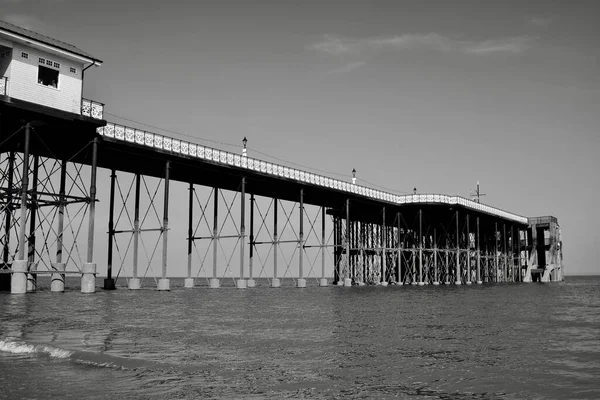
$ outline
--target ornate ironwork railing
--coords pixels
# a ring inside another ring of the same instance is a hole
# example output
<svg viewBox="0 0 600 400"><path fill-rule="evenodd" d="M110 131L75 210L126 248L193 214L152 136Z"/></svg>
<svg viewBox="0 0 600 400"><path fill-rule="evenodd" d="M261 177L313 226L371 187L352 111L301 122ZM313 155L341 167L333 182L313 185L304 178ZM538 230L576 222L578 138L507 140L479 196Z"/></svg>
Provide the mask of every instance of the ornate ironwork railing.
<svg viewBox="0 0 600 400"><path fill-rule="evenodd" d="M98 133L106 137L167 151L185 156L193 157L217 163L224 164L289 179L351 193L395 204L416 204L420 203L458 205L471 209L521 223L527 224L528 219L524 217L459 196L452 196L440 194L426 194L400 195L386 192L308 172L229 152L208 147L189 142L112 123L108 123L105 127L97 128Z"/></svg>
<svg viewBox="0 0 600 400"><path fill-rule="evenodd" d="M8 78L6 77L0 77L0 95L7 95L7 84Z"/></svg>
<svg viewBox="0 0 600 400"><path fill-rule="evenodd" d="M81 109L81 114L95 119L103 119L103 112L104 104L91 100L82 98Z"/></svg>

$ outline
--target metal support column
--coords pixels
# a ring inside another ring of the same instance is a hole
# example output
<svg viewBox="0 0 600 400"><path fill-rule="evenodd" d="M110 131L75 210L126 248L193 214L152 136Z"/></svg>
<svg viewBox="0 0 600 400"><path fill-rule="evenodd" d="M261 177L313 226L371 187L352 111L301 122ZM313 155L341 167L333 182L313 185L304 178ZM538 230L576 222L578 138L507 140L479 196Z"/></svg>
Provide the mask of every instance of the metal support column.
<svg viewBox="0 0 600 400"><path fill-rule="evenodd" d="M108 244L107 267L107 276L104 280L104 290L115 290L116 286L115 281L112 277L113 247L114 235L115 235L114 228L114 205L115 189L116 173L115 169L112 168L110 178L110 188L109 211L108 234ZM61 236L61 248L62 246L62 218L61 211L59 208L59 224L60 228L59 233ZM57 263L61 262L57 254ZM61 182L63 181L62 170L61 171ZM63 193L62 187L60 192Z"/></svg>
<svg viewBox="0 0 600 400"><path fill-rule="evenodd" d="M494 252L495 266L495 270L496 282L499 282L499 265L498 244L498 225L496 221L495 224L495 230L494 235L495 243Z"/></svg>
<svg viewBox="0 0 600 400"><path fill-rule="evenodd" d="M345 242L346 250L346 271L344 275L345 279L344 280L344 286L352 286L352 277L350 274L350 239L350 199L346 199L346 238Z"/></svg>
<svg viewBox="0 0 600 400"><path fill-rule="evenodd" d="M508 265L508 247L506 231L506 225L507 224L503 223L503 244L504 262L503 275L504 282L508 282L508 274L509 270Z"/></svg>
<svg viewBox="0 0 600 400"><path fill-rule="evenodd" d="M59 190L59 200L57 226L56 262L50 264L53 271L51 278L51 291L56 292L63 292L65 284L65 274L60 272L65 272L66 266L62 261L62 260L64 225L65 201L66 179L67 162L65 160L61 160L61 164ZM114 284L110 287L107 288L106 281L111 277L110 264L112 255L109 251L109 270L107 274L107 279L105 279L105 289L114 289Z"/></svg>
<svg viewBox="0 0 600 400"><path fill-rule="evenodd" d="M158 290L165 291L170 290L170 282L167 276L168 246L167 248L168 240L168 219L169 197L170 169L170 161L166 161L165 169L164 188L164 198L163 202L164 207L163 214L163 225L162 230L163 238L162 261L162 275L158 282Z"/></svg>
<svg viewBox="0 0 600 400"><path fill-rule="evenodd" d="M299 260L298 258L299 266L299 278L297 282L297 287L302 288L306 287L306 281L304 278L303 264L304 242L304 190L300 188L299 215Z"/></svg>
<svg viewBox="0 0 600 400"><path fill-rule="evenodd" d="M240 276L236 286L239 288L247 288L247 282L244 278L244 251L245 229L245 200L246 180L244 176L241 181L241 188L240 211Z"/></svg>
<svg viewBox="0 0 600 400"><path fill-rule="evenodd" d="M402 270L401 266L402 254L402 249L401 226L401 214L397 212L397 219L398 223L397 230L397 282L395 282L399 285L403 285L403 280L401 276L401 272Z"/></svg>
<svg viewBox="0 0 600 400"><path fill-rule="evenodd" d="M280 201L276 198L272 200L274 205L273 216L273 278L271 284L272 287L280 287L280 280L278 277L278 265L277 261L278 249L278 228L277 224L278 216L278 201Z"/></svg>
<svg viewBox="0 0 600 400"><path fill-rule="evenodd" d="M436 228L434 228L433 231L433 244L434 250L433 248L434 268L434 280L433 285L439 285L439 278L437 260L438 253L437 242L437 237Z"/></svg>
<svg viewBox="0 0 600 400"><path fill-rule="evenodd" d="M10 243L10 232L12 216L13 206L12 202L13 196L14 163L15 157L15 152L10 150L8 157L8 184L7 199L5 209L5 218L4 237L3 260L4 268L8 265L10 253L9 245Z"/></svg>
<svg viewBox="0 0 600 400"><path fill-rule="evenodd" d="M25 258L26 233L27 199L29 172L29 158L31 126L28 122L25 127L24 137L23 158L22 180L20 194L21 198L20 205L20 209L18 255L13 262L12 267L13 273L11 279L11 293L18 294L27 292L27 273L29 269L28 261Z"/></svg>
<svg viewBox="0 0 600 400"><path fill-rule="evenodd" d="M218 197L219 193L219 189L215 186L213 189L213 200L214 204L213 213L213 233L212 237L213 253L213 272L212 277L209 282L209 288L216 288L220 287L220 282L217 275L218 242L218 205L219 201Z"/></svg>
<svg viewBox="0 0 600 400"><path fill-rule="evenodd" d="M28 247L28 256L27 254L29 269L36 269L35 264L35 255L36 235L35 237L37 214L37 190L39 166L39 157L34 155L33 164L32 184L31 193L31 198L29 226ZM28 273L27 292L35 292L37 287L37 273Z"/></svg>
<svg viewBox="0 0 600 400"><path fill-rule="evenodd" d="M139 250L140 221L140 201L141 179L141 175L138 173L135 174L135 186L134 209L133 243L133 256L132 277L129 281L129 289L133 290L137 290L141 288L141 281L138 276Z"/></svg>
<svg viewBox="0 0 600 400"><path fill-rule="evenodd" d="M386 275L387 271L386 258L387 245L386 240L386 210L384 206L382 209L382 224L381 235L380 239L382 256L381 261L381 284L385 286L385 285L389 284L388 283Z"/></svg>
<svg viewBox="0 0 600 400"><path fill-rule="evenodd" d="M479 216L477 216L476 221L476 240L477 262L477 269L476 276L477 284L481 284L483 283L481 277L481 258L480 237L480 220Z"/></svg>
<svg viewBox="0 0 600 400"><path fill-rule="evenodd" d="M253 270L254 234L254 204L255 200L253 192L250 195L250 220L249 222L250 226L249 231L250 229L249 242L249 278L247 284L248 287L256 287L256 282L254 279Z"/></svg>
<svg viewBox="0 0 600 400"><path fill-rule="evenodd" d="M466 285L471 285L472 284L471 279L471 252L470 248L471 244L470 237L470 227L469 214L467 214L466 217L466 254L467 274Z"/></svg>
<svg viewBox="0 0 600 400"><path fill-rule="evenodd" d="M422 222L422 210L419 210L419 245L418 249L419 253L419 280L418 284L419 286L423 286L424 285L423 278L423 243Z"/></svg>
<svg viewBox="0 0 600 400"><path fill-rule="evenodd" d="M319 282L319 286L327 286L328 284L325 271L325 262L326 240L326 209L323 205L321 208L321 265L322 269L321 274L321 278Z"/></svg>
<svg viewBox="0 0 600 400"><path fill-rule="evenodd" d="M95 137L92 142L92 162L91 169L89 209L88 241L87 254L87 262L83 264L81 282L81 293L95 293L95 287L96 265L93 261L94 239L95 211L97 187L96 189L97 166L99 138Z"/></svg>
<svg viewBox="0 0 600 400"><path fill-rule="evenodd" d="M184 282L184 288L193 288L195 284L192 275L192 262L193 236L193 209L194 185L190 181L188 191L189 191L188 202L188 224L187 265L187 276Z"/></svg>
<svg viewBox="0 0 600 400"><path fill-rule="evenodd" d="M459 213L457 210L455 214L456 218L456 269L455 284L457 285L461 285L461 277L460 270L461 272L460 263L460 243L459 220Z"/></svg>

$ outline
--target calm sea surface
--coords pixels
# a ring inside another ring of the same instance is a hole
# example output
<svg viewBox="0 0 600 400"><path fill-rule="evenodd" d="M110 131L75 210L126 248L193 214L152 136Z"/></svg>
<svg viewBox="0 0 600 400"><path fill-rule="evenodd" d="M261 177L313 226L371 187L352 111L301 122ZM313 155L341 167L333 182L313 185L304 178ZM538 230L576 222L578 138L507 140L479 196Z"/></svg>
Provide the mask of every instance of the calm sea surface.
<svg viewBox="0 0 600 400"><path fill-rule="evenodd" d="M83 399L306 398L325 399L350 398L487 399L600 399L600 277L567 277L567 282L550 284L511 284L487 286L432 287L279 288L260 287L244 290L231 288L183 290L182 281L172 280L172 292L118 290L82 296L74 286L61 295L43 288L31 295L0 294L0 399Z"/></svg>

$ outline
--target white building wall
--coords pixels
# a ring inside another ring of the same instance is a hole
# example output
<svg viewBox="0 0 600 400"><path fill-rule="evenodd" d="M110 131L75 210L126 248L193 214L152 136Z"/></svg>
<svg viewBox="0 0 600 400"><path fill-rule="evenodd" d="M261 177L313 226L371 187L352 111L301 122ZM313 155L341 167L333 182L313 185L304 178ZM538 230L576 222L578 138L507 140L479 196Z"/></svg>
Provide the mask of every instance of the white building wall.
<svg viewBox="0 0 600 400"><path fill-rule="evenodd" d="M83 64L49 53L15 43L13 48L9 86L9 96L19 99L70 112L80 114L81 110L81 97L82 83L81 79ZM39 57L60 63L60 68L55 68L59 71L58 88L38 84ZM69 72L71 67L76 68L76 73ZM22 52L28 53L28 58L22 57Z"/></svg>

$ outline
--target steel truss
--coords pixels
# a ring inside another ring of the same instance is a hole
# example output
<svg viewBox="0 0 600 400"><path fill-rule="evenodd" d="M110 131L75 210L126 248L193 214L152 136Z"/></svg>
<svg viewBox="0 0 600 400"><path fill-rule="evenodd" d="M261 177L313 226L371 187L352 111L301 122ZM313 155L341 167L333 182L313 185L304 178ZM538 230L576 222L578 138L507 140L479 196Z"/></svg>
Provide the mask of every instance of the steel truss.
<svg viewBox="0 0 600 400"><path fill-rule="evenodd" d="M84 263L93 263L93 230L96 196L95 186L98 139L92 140L72 154L58 156L29 122L0 143L0 210L1 214L0 241L2 248L2 259L0 263L0 272L11 273L14 261L26 259L28 275L27 291L35 291L37 284L37 275L58 272L62 275L72 273L81 273ZM9 139L18 141L18 145L7 151L1 149L3 143ZM71 161L75 158L91 159L91 167ZM87 250L83 238L86 221L88 223Z"/></svg>
<svg viewBox="0 0 600 400"><path fill-rule="evenodd" d="M397 212L392 219L388 210L382 207L378 221L353 219L349 199L344 206L333 212L335 253L334 284L380 284L415 285L462 284L522 281L522 264L519 236L524 232L517 227L493 220L488 216L484 216L482 226L482 216L454 211L448 219L440 218L440 213L430 209L429 215L422 209L408 213Z"/></svg>

